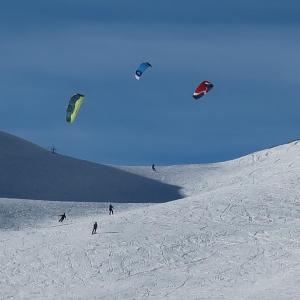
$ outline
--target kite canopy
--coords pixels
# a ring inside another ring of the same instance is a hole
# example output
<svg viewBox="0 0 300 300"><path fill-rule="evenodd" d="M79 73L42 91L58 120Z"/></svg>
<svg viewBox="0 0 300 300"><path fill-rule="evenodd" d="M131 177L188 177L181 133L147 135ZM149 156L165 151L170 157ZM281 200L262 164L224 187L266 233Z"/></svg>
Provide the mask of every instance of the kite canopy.
<svg viewBox="0 0 300 300"><path fill-rule="evenodd" d="M139 80L143 73L147 68L152 67L152 65L148 62L143 62L145 63L141 63L137 69L135 73L135 77L138 81Z"/></svg>
<svg viewBox="0 0 300 300"><path fill-rule="evenodd" d="M195 90L193 96L194 99L198 99L204 95L212 89L214 85L210 82L206 80L202 82L201 82Z"/></svg>
<svg viewBox="0 0 300 300"><path fill-rule="evenodd" d="M70 98L68 108L67 107L66 120L67 122L72 123L74 122L78 114L80 108L83 103L85 96L81 94L77 93Z"/></svg>

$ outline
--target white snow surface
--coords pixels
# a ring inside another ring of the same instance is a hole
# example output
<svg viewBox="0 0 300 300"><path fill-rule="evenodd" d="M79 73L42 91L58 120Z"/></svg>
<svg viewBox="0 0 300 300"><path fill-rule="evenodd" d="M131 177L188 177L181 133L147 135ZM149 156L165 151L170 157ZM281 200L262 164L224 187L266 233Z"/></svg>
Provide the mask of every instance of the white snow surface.
<svg viewBox="0 0 300 300"><path fill-rule="evenodd" d="M153 172L150 167L121 167L127 171L166 183L181 186L186 196L182 199L161 204L120 206L115 203L115 214L110 216L94 203L81 214L80 203L75 213L69 212L66 223L58 224L57 219L41 218L41 210L32 209L36 222L25 222L23 226L12 227L0 231L0 299L231 299L235 300L246 299L256 300L300 299L300 141L258 152L229 162L212 164L157 167L157 172ZM97 220L100 227L97 235L91 235L92 224ZM13 212L18 201L20 205L28 200L12 200L9 209ZM66 209L66 202L56 202L57 211ZM51 202L43 201L42 205L46 211ZM8 203L12 199L2 199ZM18 214L18 218L22 219L22 214Z"/></svg>

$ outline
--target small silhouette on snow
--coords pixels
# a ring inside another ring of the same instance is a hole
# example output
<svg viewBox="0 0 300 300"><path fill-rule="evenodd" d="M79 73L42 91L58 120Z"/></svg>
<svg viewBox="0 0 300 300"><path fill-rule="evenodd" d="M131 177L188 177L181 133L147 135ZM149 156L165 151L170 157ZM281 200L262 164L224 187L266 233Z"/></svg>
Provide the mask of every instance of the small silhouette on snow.
<svg viewBox="0 0 300 300"><path fill-rule="evenodd" d="M95 234L96 234L97 228L98 226L96 221L93 226L92 235Z"/></svg>
<svg viewBox="0 0 300 300"><path fill-rule="evenodd" d="M60 217L59 222L63 222L66 218L66 216L64 212L61 216L60 214L61 219Z"/></svg>

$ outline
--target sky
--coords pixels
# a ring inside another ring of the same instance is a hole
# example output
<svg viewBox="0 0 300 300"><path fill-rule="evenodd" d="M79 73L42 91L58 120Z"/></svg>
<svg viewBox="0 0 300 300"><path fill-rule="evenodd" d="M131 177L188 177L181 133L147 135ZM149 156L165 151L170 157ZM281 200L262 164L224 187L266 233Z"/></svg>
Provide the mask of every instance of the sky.
<svg viewBox="0 0 300 300"><path fill-rule="evenodd" d="M189 0L185 1L169 0L159 1L123 0L44 0L11 1L2 3L0 13L0 34L1 130L14 134L48 149L54 145L59 153L105 164L121 164L126 165L203 163L229 160L252 152L300 138L299 130L300 90L300 1L254 0ZM76 122L70 125L65 121L66 109L70 96L78 92L83 93L86 97ZM209 80L214 83L214 90L196 102L192 97L195 88L202 80ZM139 82L134 77L135 70L140 63L148 60L154 67L145 73Z"/></svg>

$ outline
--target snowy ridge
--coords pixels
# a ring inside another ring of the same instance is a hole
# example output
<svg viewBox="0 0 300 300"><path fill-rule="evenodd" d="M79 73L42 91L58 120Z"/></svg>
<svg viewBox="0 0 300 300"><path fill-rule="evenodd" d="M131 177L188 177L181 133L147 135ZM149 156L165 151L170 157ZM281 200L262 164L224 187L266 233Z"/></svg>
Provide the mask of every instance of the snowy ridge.
<svg viewBox="0 0 300 300"><path fill-rule="evenodd" d="M0 174L0 197L7 198L12 198L33 199L62 201L125 202L163 202L182 198L179 187L173 186L122 171L115 168L86 161L80 160L57 154L53 154L38 146L12 135L0 131L0 168L2 172Z"/></svg>
<svg viewBox="0 0 300 300"><path fill-rule="evenodd" d="M171 184L181 186L187 197L212 189L216 189L220 185L230 185L236 183L244 184L249 183L255 184L255 180L263 180L269 176L270 172L279 176L286 174L291 174L291 168L300 166L293 160L300 155L300 141L293 141L292 143L279 146L250 154L234 160L220 163L181 165L156 167L159 172L153 172L147 167L137 167L125 166L120 168L132 173Z"/></svg>
<svg viewBox="0 0 300 300"><path fill-rule="evenodd" d="M118 205L114 216L102 215L96 216L70 216L70 222L59 226L55 220L44 224L44 228L28 228L21 231L6 231L0 233L0 259L1 267L0 296L5 299L193 299L263 299L300 299L300 186L300 142L293 143L262 151L231 161L217 164L158 167L157 173L146 167L122 167L130 172L183 187L187 197L181 200L118 212ZM99 234L92 236L90 232L96 219L100 226Z"/></svg>

